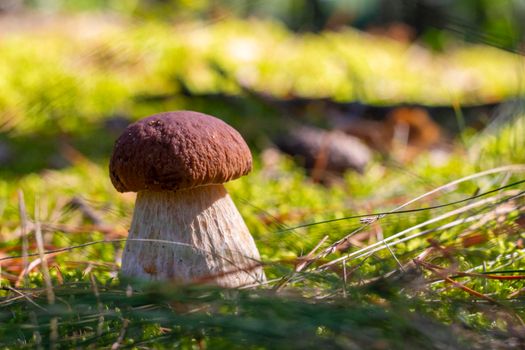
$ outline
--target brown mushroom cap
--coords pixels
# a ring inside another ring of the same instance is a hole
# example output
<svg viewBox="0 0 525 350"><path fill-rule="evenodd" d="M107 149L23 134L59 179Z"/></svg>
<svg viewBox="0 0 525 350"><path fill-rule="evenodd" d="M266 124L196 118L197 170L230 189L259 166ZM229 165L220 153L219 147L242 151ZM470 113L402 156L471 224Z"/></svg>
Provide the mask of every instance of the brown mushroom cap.
<svg viewBox="0 0 525 350"><path fill-rule="evenodd" d="M220 184L247 174L251 171L252 161L250 150L239 133L226 123L214 117L201 113L189 111L178 111L156 114L129 125L116 142L110 163L110 175L112 183L119 192L150 190L174 190L186 189L209 184Z"/></svg>

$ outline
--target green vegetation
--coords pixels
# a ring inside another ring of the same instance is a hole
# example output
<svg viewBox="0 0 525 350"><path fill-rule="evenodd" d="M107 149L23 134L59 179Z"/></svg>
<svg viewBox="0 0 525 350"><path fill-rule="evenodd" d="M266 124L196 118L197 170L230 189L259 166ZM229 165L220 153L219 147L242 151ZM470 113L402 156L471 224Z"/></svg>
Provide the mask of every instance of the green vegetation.
<svg viewBox="0 0 525 350"><path fill-rule="evenodd" d="M500 101L519 94L522 82L519 72L523 63L519 56L482 46L457 47L444 54L433 54L422 47L405 44L348 30L336 33L294 36L276 23L257 21L225 20L212 25L200 23L183 23L174 27L154 22L147 22L140 25L113 23L108 19L74 17L59 26L49 25L34 32L18 32L3 38L1 43L0 71L2 75L0 105L7 119L5 128L12 127L19 133L37 132L44 133L52 128L71 133L84 128L86 124L114 113L125 113L137 118L156 108L141 103L146 97L175 96L183 83L193 94L220 93L239 96L242 85L280 97L327 97L340 101L360 100L364 102L386 104L410 102L442 105L456 103L465 105ZM180 107L184 104L174 98L173 105ZM32 20L38 24L39 17Z"/></svg>
<svg viewBox="0 0 525 350"><path fill-rule="evenodd" d="M457 47L435 56L427 50L350 31L295 36L274 22L227 20L212 24L180 23L175 26L153 22L132 24L91 17L34 30L17 31L0 39L0 141L7 146L11 155L0 167L0 261L1 271L0 312L0 348L48 347L137 348L311 348L431 349L442 348L511 348L523 345L525 228L524 193L525 149L525 109L502 114L503 122L478 134L467 128L446 158L426 153L405 167L376 159L363 174L347 173L338 185L328 187L312 182L292 160L283 156L271 165L262 153L268 134L281 127L281 116L246 93L245 87L285 99L290 96L327 97L342 101L358 99L371 103L409 102L458 105L497 101L521 95L523 57L480 46ZM261 251L269 284L235 291L199 286L151 285L118 279L118 259L133 210L134 195L116 193L107 176L107 162L116 133L107 123L120 114L135 120L156 111L191 108L222 117L240 130L255 150L255 172L227 185ZM53 288L46 287L35 238L41 225ZM27 216L29 262L34 264L26 279L22 273L23 227L20 211ZM73 199L78 197L95 215L88 215ZM26 210L19 210L19 190L24 194ZM432 191L461 178L465 180Z"/></svg>

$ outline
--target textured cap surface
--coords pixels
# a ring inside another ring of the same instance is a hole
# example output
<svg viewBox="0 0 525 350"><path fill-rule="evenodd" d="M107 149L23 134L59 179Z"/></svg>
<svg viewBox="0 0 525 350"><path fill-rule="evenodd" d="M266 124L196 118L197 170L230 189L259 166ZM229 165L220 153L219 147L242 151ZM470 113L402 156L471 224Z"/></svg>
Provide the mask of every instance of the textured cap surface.
<svg viewBox="0 0 525 350"><path fill-rule="evenodd" d="M202 185L223 183L247 174L251 171L252 161L250 150L239 133L226 123L212 116L192 111L179 111L156 114L129 125L116 142L110 163L110 175L112 183L119 192L150 190L176 190L196 187Z"/></svg>

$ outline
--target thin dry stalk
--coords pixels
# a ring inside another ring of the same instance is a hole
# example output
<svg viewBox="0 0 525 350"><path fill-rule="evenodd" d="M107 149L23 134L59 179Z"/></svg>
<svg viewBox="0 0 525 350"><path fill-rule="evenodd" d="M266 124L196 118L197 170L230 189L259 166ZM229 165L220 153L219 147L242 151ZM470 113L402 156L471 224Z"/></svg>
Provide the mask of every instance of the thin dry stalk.
<svg viewBox="0 0 525 350"><path fill-rule="evenodd" d="M467 277L477 277L486 279L503 280L520 280L525 279L525 275L513 275L509 276L493 274L485 274L475 273L461 272L457 271L454 276L450 276L450 278Z"/></svg>
<svg viewBox="0 0 525 350"><path fill-rule="evenodd" d="M99 336L102 334L103 330L104 317L103 314L104 309L102 304L100 300L100 295L96 281L95 277L94 277L93 273L90 273L89 275L94 294L97 302L97 307L100 314L98 321L96 334Z"/></svg>
<svg viewBox="0 0 525 350"><path fill-rule="evenodd" d="M456 180L448 183L426 193L411 200L392 210L393 213L413 203L431 195L437 192L443 191L443 190L454 187L459 184L468 181L478 178L497 173L512 172L521 172L525 171L525 164L518 164L514 165L504 166L473 174Z"/></svg>
<svg viewBox="0 0 525 350"><path fill-rule="evenodd" d="M347 235L326 248L307 264L303 268L303 269L307 267L316 260L318 260L323 258L337 250L337 246L348 240L352 236L356 233L361 231L375 222L387 215L396 213L398 211L422 199L447 189L453 188L459 184L492 174L510 172L521 172L525 171L525 164L519 164L515 165L512 165L500 167L477 173L455 180L425 193L401 205L386 213L369 218L363 226ZM341 257L338 262L342 260L346 257ZM383 244L382 241L377 244ZM299 226L291 229L299 228Z"/></svg>
<svg viewBox="0 0 525 350"><path fill-rule="evenodd" d="M23 280L23 276L25 276L31 271L39 265L41 264L41 258L37 258L30 263L19 275L15 283L15 287L19 288L21 284ZM58 254L59 253L50 253L46 252L45 255L49 258L54 256ZM37 254L35 254L31 254L27 256L33 256Z"/></svg>
<svg viewBox="0 0 525 350"><path fill-rule="evenodd" d="M32 310L29 314L30 320L33 325L34 325L35 329L33 332L33 339L35 346L37 350L43 349L42 344L42 338L40 333L38 330L38 321L36 315Z"/></svg>
<svg viewBox="0 0 525 350"><path fill-rule="evenodd" d="M105 243L122 242L126 242L126 239L115 239L111 240L100 240L88 242L82 244L70 246L62 248L55 249L49 250L44 252L44 255L57 254L62 253L89 246L99 244ZM14 256L9 256L1 258L0 257L0 261L16 259L22 257L18 255ZM32 253L27 255L30 257L37 256L41 255L38 253Z"/></svg>
<svg viewBox="0 0 525 350"><path fill-rule="evenodd" d="M35 201L35 235L37 244L38 252L40 256L42 271L46 287L46 293L49 306L50 305L54 305L55 301L55 295L52 283L46 256L45 251L44 244L41 227L39 219L39 208L38 203L39 202ZM50 321L50 348L52 349L56 348L56 343L58 339L58 319L54 316Z"/></svg>
<svg viewBox="0 0 525 350"><path fill-rule="evenodd" d="M494 273L483 273L465 272L454 270L449 272L449 277L452 279L464 277L474 277L486 279L501 280L520 280L525 279L525 275L502 275ZM426 266L432 268L436 270L446 270L441 266L425 262ZM443 279L439 279L431 282L430 284L433 285L444 281Z"/></svg>
<svg viewBox="0 0 525 350"><path fill-rule="evenodd" d="M191 279L188 283L191 284L203 284L212 283L218 278L238 273L239 271L243 271L247 273L251 273L251 272L260 268L265 265L261 262L255 261L254 264L248 266L238 267L238 266L234 269L232 269L222 272ZM255 286L261 285L256 283Z"/></svg>
<svg viewBox="0 0 525 350"><path fill-rule="evenodd" d="M509 293L509 298L515 298L525 293L525 288L522 288L518 290L510 294Z"/></svg>
<svg viewBox="0 0 525 350"><path fill-rule="evenodd" d="M111 350L118 350L124 340L128 325L129 325L129 321L128 319L124 319L120 333L115 343L111 346Z"/></svg>
<svg viewBox="0 0 525 350"><path fill-rule="evenodd" d="M18 295L19 296L12 297L8 299L6 299L1 302L0 301L0 306L2 306L7 305L20 299L24 299L24 296ZM6 287L2 287L2 289L7 289Z"/></svg>
<svg viewBox="0 0 525 350"><path fill-rule="evenodd" d="M391 245L395 245L431 232L435 232L437 229L433 229L420 232L395 241L394 240L407 234L408 232L413 231L456 215L470 211L472 209L494 201L499 199L504 196L500 194L481 200L451 211L431 219L408 228L398 233L388 237L381 241L331 261L319 267L321 269L328 267L350 258L356 259L364 255L381 250L385 249L385 242L387 242ZM438 229L447 229L463 223L472 222L478 220L486 215L486 213L485 213L463 219L459 219L444 225L439 228Z"/></svg>
<svg viewBox="0 0 525 350"><path fill-rule="evenodd" d="M404 268L403 266L395 254L390 246L386 241L385 244L385 245L388 250L398 265L400 269L400 270L404 272ZM346 260L344 260L343 263L344 264Z"/></svg>
<svg viewBox="0 0 525 350"><path fill-rule="evenodd" d="M277 277L279 278L270 279L259 283L254 283L239 287L238 289L248 289L260 287L273 284L273 283L282 282L282 277Z"/></svg>
<svg viewBox="0 0 525 350"><path fill-rule="evenodd" d="M38 304L33 300L31 298L29 295L25 294L18 290L12 287L8 286L5 287L5 288L17 294L21 297L25 299L30 303L41 310L47 312L47 309L46 309Z"/></svg>
<svg viewBox="0 0 525 350"><path fill-rule="evenodd" d="M305 264L314 257L315 252L322 246L329 237L330 236L326 235L317 244L308 254L304 256L299 258L298 261L303 261L296 266L296 271L298 271L302 270Z"/></svg>
<svg viewBox="0 0 525 350"><path fill-rule="evenodd" d="M29 266L28 257L28 244L27 215L23 191L18 189L18 202L20 222L20 228L22 244L22 260L23 272L28 272L28 264ZM27 273L25 273L20 277L23 277L24 286L28 286L28 278Z"/></svg>
<svg viewBox="0 0 525 350"><path fill-rule="evenodd" d="M52 268L56 271L57 281L59 285L63 285L64 281L63 275L60 266L57 264L55 264L50 267Z"/></svg>
<svg viewBox="0 0 525 350"><path fill-rule="evenodd" d="M40 224L37 220L35 227L35 233L38 251L40 256L40 263L42 267L42 272L44 280L46 287L46 292L47 296L48 304L53 305L55 302L55 296L53 288L48 264L47 263L47 258L45 253L44 244Z"/></svg>
<svg viewBox="0 0 525 350"><path fill-rule="evenodd" d="M346 261L347 260L343 261L343 298L346 298L347 296L347 272L346 265Z"/></svg>
<svg viewBox="0 0 525 350"><path fill-rule="evenodd" d="M308 265L309 263L314 257L315 252L320 248L329 237L328 235L325 235L322 240L318 242L318 243L309 253L302 257L298 258L299 263L296 266L294 271L298 272L305 268L304 267ZM273 288L277 291L280 291L293 276L293 273L292 275L283 277L280 283L279 283Z"/></svg>
<svg viewBox="0 0 525 350"><path fill-rule="evenodd" d="M476 266L469 269L465 272L471 272L482 269L491 269L498 263L507 261L498 267L498 271L506 267L511 265L517 261L525 258L525 249L521 249L523 250L516 251L508 254L500 255L497 257L487 265L485 263L481 265ZM519 254L522 253L522 255Z"/></svg>
<svg viewBox="0 0 525 350"><path fill-rule="evenodd" d="M179 246L191 248L204 253L208 254L212 254L220 258L227 259L221 255L202 248L196 248L189 244L185 243L166 240L156 239L145 239L139 238L131 239L117 239L101 240L93 241L67 247L49 250L42 253L45 255L67 252L76 249L98 244L105 244L110 243L131 241L144 242L153 242ZM246 258L248 258L258 264L263 264L256 259L247 256L239 251L229 250L237 254L242 255ZM2 261L16 259L22 257L19 255L14 255L0 258L0 262ZM32 253L27 255L30 257L40 255L40 253Z"/></svg>

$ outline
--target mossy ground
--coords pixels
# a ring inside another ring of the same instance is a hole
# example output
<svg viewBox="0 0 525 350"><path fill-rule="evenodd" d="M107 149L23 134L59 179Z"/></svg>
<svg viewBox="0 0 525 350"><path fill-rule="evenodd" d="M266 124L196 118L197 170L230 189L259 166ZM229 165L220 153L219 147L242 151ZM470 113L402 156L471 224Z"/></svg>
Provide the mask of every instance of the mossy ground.
<svg viewBox="0 0 525 350"><path fill-rule="evenodd" d="M271 133L281 128L282 115L244 93L238 82L249 83L252 88L282 98L288 94L344 100L361 99L370 103L415 102L431 104L490 102L520 95L522 58L490 48L466 47L434 56L425 50L351 32L295 36L273 23L246 21L223 21L213 25L183 24L173 27L158 23L124 24L100 20L100 24L75 31L73 21L38 31L16 31L0 40L1 140L10 153L0 168L0 253L2 293L0 304L0 346L4 348L62 347L201 348L410 348L523 347L524 234L523 179L525 156L525 108L502 116L508 121L481 134L465 129L445 158L425 153L410 164L394 165L377 157L362 174L348 172L338 184L328 187L313 182L291 159L283 156L271 165L261 156ZM194 109L221 117L243 132L256 156L254 173L226 185L258 244L270 283L255 289L228 291L202 286L177 286L167 283L148 285L118 279L118 258L133 209L134 195L116 193L108 178L107 163L117 131L118 115L133 120L155 112L175 109ZM19 193L23 193L28 224L28 253L37 254L35 222L41 224L53 288L46 288L37 255L28 257L33 269L23 278L22 251ZM484 171L490 172L444 188L390 214L392 209L450 182ZM181 80L194 96L182 96ZM304 270L296 271L306 256L310 259ZM95 216L78 207L78 198ZM198 97L203 94L216 94L215 99Z"/></svg>

